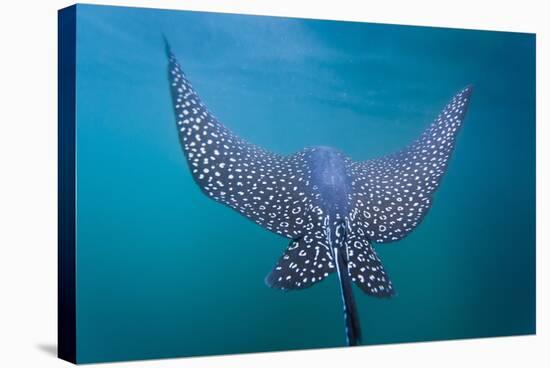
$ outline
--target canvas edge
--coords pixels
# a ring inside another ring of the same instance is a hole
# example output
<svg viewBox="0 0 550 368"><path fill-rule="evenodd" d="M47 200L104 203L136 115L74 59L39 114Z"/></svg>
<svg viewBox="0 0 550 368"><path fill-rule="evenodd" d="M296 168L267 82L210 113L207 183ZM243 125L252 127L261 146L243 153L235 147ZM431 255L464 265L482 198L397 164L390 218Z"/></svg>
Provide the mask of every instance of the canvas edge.
<svg viewBox="0 0 550 368"><path fill-rule="evenodd" d="M76 103L76 4L58 11L58 316L58 358L77 364L76 342L76 206L75 163Z"/></svg>

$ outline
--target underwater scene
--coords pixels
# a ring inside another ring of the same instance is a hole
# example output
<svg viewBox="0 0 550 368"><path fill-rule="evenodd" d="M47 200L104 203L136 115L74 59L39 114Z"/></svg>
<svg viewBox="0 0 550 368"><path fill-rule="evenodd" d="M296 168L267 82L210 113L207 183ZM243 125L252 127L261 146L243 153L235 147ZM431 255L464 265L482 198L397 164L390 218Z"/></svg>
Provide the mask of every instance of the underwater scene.
<svg viewBox="0 0 550 368"><path fill-rule="evenodd" d="M273 351L535 334L535 34L531 34L104 6L78 5L76 40L76 241L77 356L79 363Z"/></svg>

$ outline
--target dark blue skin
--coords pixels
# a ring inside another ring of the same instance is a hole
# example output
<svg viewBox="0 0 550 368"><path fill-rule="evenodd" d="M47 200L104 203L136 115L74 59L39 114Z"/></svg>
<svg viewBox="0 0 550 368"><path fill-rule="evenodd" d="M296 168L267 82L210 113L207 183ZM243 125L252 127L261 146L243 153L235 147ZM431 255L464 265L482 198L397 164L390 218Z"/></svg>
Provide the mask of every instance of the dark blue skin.
<svg viewBox="0 0 550 368"><path fill-rule="evenodd" d="M312 184L317 186L320 194L320 205L323 209L325 214L329 214L331 219L339 218L342 219L349 213L348 197L351 192L351 176L347 169L350 159L337 149L331 147L319 146L314 148L309 154L308 161L312 171Z"/></svg>
<svg viewBox="0 0 550 368"><path fill-rule="evenodd" d="M349 170L350 159L340 151L332 147L318 146L310 149L307 160L311 169L312 183L319 195L317 204L322 208L325 215L329 214L330 222L325 227L326 240L330 247L336 264L344 309L346 332L349 345L357 345L361 338L359 320L351 285L351 280L347 270L347 253L345 247L346 234L348 230L346 218L350 211L349 196L352 190L351 177Z"/></svg>

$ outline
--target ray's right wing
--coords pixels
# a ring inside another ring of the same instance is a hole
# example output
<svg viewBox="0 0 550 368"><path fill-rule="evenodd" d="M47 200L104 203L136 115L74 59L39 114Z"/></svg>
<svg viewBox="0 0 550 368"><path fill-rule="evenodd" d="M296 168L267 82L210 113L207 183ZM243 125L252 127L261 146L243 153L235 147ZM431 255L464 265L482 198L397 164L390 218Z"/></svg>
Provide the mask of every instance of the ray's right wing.
<svg viewBox="0 0 550 368"><path fill-rule="evenodd" d="M287 157L274 154L247 142L231 132L216 119L202 102L183 72L174 55L167 44L167 50L169 61L169 78L180 141L195 181L203 192L212 199L230 207L261 226L283 236L294 239L304 236L313 228L313 216L310 211L312 199L308 197L309 173L304 161L304 153L299 153Z"/></svg>
<svg viewBox="0 0 550 368"><path fill-rule="evenodd" d="M377 159L351 164L353 192L349 197L353 207L350 215L353 222L359 225L358 231L360 235L366 235L370 240L381 243L398 240L409 234L421 221L431 206L433 194L437 188L446 169L455 145L457 135L461 128L470 99L472 88L468 86L455 95L436 119L424 132L419 139L402 151Z"/></svg>

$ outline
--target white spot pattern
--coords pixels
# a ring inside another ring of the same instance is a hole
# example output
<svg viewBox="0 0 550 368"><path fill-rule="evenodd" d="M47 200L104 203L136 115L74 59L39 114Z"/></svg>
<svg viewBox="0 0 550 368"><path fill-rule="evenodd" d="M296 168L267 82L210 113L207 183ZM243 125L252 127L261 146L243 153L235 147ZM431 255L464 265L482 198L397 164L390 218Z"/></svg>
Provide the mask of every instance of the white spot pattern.
<svg viewBox="0 0 550 368"><path fill-rule="evenodd" d="M324 279L331 273L335 271L335 265L329 246L320 240L323 238L322 233L318 232L312 238L304 237L291 243L272 271L268 275L265 280L266 284L271 287L285 290L306 288Z"/></svg>
<svg viewBox="0 0 550 368"><path fill-rule="evenodd" d="M363 162L355 162L351 164L353 192L348 196L353 209L350 215L355 225L363 229L368 239L382 243L398 240L410 233L422 220L431 206L432 196L448 166L448 162L454 147L456 137L462 125L471 94L471 87L466 87L457 94L420 138L407 148L392 155Z"/></svg>
<svg viewBox="0 0 550 368"><path fill-rule="evenodd" d="M381 261L367 238L359 236L355 232L348 235L346 242L346 248L348 272L353 282L369 295L379 297L390 297L394 295L394 290L391 281L385 271Z"/></svg>
<svg viewBox="0 0 550 368"><path fill-rule="evenodd" d="M304 229L318 219L312 216L313 205L311 196L310 181L311 171L306 162L308 153L307 149L290 156L282 156L271 153L242 139L228 130L209 112L183 73L175 57L171 54L169 60L169 76L179 132L180 140L187 158L193 177L203 192L211 198L234 209L263 227L288 238L295 239L310 233Z"/></svg>

